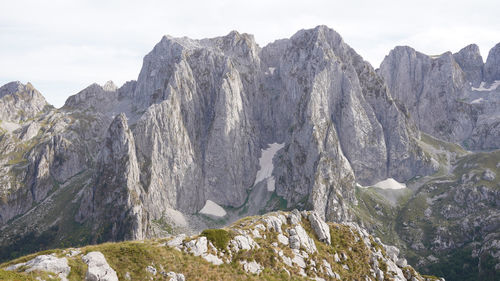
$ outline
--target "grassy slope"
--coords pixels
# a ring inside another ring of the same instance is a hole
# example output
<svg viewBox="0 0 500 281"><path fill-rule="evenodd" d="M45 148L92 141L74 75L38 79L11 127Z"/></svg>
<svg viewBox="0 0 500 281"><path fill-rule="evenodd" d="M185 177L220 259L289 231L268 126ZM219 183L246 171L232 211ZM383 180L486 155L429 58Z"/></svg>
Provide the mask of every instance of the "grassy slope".
<svg viewBox="0 0 500 281"><path fill-rule="evenodd" d="M260 232L264 238L254 238L261 248L234 253L232 262L218 266L212 265L200 257L193 256L163 245L169 239L160 239L140 241L133 241L86 246L81 248L82 254L94 251L99 251L103 253L111 267L115 269L120 280L126 280L124 276L129 275L132 280L146 280L154 277L146 270L146 266L153 266L160 272L167 272L172 271L184 274L187 280L311 280L299 275L299 269L295 266L290 267L284 264L275 251L282 250L286 256L293 256L291 250L286 246L276 247L271 244L277 241L277 232ZM359 235L346 226L337 224L330 224L332 245L328 245L317 240L307 219L303 219L302 225L314 241L319 251L309 256L319 262L324 259L330 263L333 271L338 273L345 280L364 280L364 276L370 276L369 252L382 247L373 241L371 250L365 245ZM249 217L239 221L225 229L204 233L212 240L217 240L224 236L233 237L237 230L253 229L257 224L262 223L257 217ZM66 256L69 262L72 269L68 277L69 280L83 280L86 270L86 266L83 262L80 255L69 257L65 254L69 251L56 249L44 252L42 254L55 254L59 257ZM266 267L260 275L247 274L239 262L243 260L250 261L254 260ZM49 277L48 273L41 273L7 272L0 270L0 276L11 276L20 280L32 280L41 274L45 277ZM0 268L27 261L42 253L26 256L1 264ZM347 259L339 263L334 261L334 253L345 254ZM310 277L316 269L309 263L305 271ZM158 272L153 280L169 280ZM226 239L222 239L219 247L224 247ZM285 269L291 273L290 277Z"/></svg>
<svg viewBox="0 0 500 281"><path fill-rule="evenodd" d="M440 214L440 210L448 204L455 205L453 199L456 189L461 183L462 175L472 173L476 174L476 181L473 186L485 186L493 190L500 188L500 169L496 167L500 161L500 151L469 153L459 146L436 139L423 133L421 143L425 152L431 154L440 163L440 169L435 175L420 179L420 184L411 184L418 187L415 193L401 198L398 205L392 206L374 189L358 189L356 194L358 199L358 205L354 207L355 213L359 220L367 225L371 225L376 235L382 238L384 242L398 245L411 264L416 265L423 258L433 255L439 258L438 262L416 267L421 271L445 277L449 280L477 280L479 273L477 265L480 259L471 257L472 247L466 246L450 251L437 252L430 250L432 243L431 239L440 225L450 227L452 233L461 234L459 229L455 229L461 219L451 220L447 219ZM481 178L485 169L490 169L498 175L494 181L486 181ZM420 240L425 248L420 250L411 249L409 245ZM425 212L427 208L433 212L430 217L426 219ZM477 208L477 213L486 212L486 209ZM433 204L429 204L429 199L438 198ZM484 274L491 274L491 269ZM418 178L412 182L418 182ZM489 261L488 256L484 260Z"/></svg>

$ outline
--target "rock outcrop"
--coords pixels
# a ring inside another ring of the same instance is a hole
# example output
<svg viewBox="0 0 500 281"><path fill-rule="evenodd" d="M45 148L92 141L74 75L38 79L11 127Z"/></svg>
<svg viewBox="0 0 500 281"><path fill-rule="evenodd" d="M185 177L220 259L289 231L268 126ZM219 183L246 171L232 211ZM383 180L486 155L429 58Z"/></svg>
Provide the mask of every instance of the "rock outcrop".
<svg viewBox="0 0 500 281"><path fill-rule="evenodd" d="M133 239L143 239L145 232L143 218L142 198L145 192L140 183L140 171L135 152L136 147L133 135L128 126L126 115L121 112L113 121L108 130L105 141L97 160L97 172L92 187L85 192L77 219L81 221L89 218L94 221L96 237L98 241Z"/></svg>
<svg viewBox="0 0 500 281"><path fill-rule="evenodd" d="M488 55L486 62L484 66L484 75L485 81L490 83L500 79L500 43L498 43L491 49Z"/></svg>
<svg viewBox="0 0 500 281"><path fill-rule="evenodd" d="M66 258L59 258L54 255L40 255L26 262L12 265L5 269L10 271L17 270L21 268L25 268L24 272L30 273L29 272L37 271L48 272L53 273L63 281L68 281L67 277L71 269Z"/></svg>
<svg viewBox="0 0 500 281"><path fill-rule="evenodd" d="M457 53L453 54L453 58L460 67L464 73L468 82L474 87L479 87L483 79L484 63L478 47L475 43L467 46L462 49Z"/></svg>
<svg viewBox="0 0 500 281"><path fill-rule="evenodd" d="M461 144L472 150L494 149L499 148L500 120L497 113L497 106L500 101L496 83L498 68L500 61L500 47L496 46L490 51L486 64L484 64L477 45L469 45L453 55L449 52L436 56L430 56L420 53L409 47L397 47L391 51L381 64L379 72L384 79L394 98L407 107L410 115L416 122L421 131L444 140Z"/></svg>
<svg viewBox="0 0 500 281"><path fill-rule="evenodd" d="M408 108L410 116L416 121L420 130L439 138L454 142L461 142L471 135L474 127L474 112L471 105L460 101L460 99L465 97L467 92L470 87L461 68L455 61L453 55L449 52L436 57L431 57L418 52L409 47L395 47L381 64L379 72L384 78L394 98L401 102Z"/></svg>
<svg viewBox="0 0 500 281"><path fill-rule="evenodd" d="M0 89L0 120L14 122L24 121L34 117L45 109L48 105L44 97L29 83L25 85L17 81L3 85Z"/></svg>
<svg viewBox="0 0 500 281"><path fill-rule="evenodd" d="M82 259L87 265L87 270L85 276L85 280L90 281L119 281L116 272L111 268L107 262L105 257L101 252L93 251L95 252L90 252L83 256Z"/></svg>

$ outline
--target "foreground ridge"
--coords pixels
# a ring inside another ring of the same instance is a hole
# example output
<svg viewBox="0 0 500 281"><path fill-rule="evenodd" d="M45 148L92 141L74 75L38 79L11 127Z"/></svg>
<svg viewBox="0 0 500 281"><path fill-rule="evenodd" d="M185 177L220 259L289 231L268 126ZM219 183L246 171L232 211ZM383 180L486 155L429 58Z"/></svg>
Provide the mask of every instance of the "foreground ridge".
<svg viewBox="0 0 500 281"><path fill-rule="evenodd" d="M179 235L164 239L146 240L104 244L60 250L53 250L23 257L0 265L0 277L30 280L37 278L59 278L63 280L181 280L364 280L445 280L430 276L422 276L406 263L406 259L398 256L400 250L395 247L384 245L380 240L369 235L365 230L354 223L326 223L314 212L295 210L291 212L275 212L260 216L246 217L223 229L208 229L195 236Z"/></svg>

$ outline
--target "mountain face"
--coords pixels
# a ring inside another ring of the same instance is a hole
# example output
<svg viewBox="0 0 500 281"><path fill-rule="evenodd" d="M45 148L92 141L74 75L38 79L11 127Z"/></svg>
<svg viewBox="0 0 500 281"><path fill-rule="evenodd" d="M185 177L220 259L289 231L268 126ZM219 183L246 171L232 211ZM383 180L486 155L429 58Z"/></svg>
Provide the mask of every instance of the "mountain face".
<svg viewBox="0 0 500 281"><path fill-rule="evenodd" d="M455 54L448 52L438 56L430 56L420 53L409 47L397 47L391 51L381 64L379 72L386 82L394 98L405 105L421 131L447 141L459 143L472 150L489 150L499 148L500 120L497 114L498 94L496 81L500 79L497 73L499 68L498 60L500 47L496 45L491 51L484 65L477 45L469 45Z"/></svg>
<svg viewBox="0 0 500 281"><path fill-rule="evenodd" d="M389 206L390 211L404 213L442 175L462 186L463 169L457 172L455 165L467 154L444 148L452 145L432 146L440 139L461 144L472 149L498 149L498 93L494 79L497 67L495 46L484 65L476 45L468 46L456 54L446 53L438 57L427 56L407 47L398 47L389 54L377 71L342 40L339 34L324 26L318 26L260 48L251 35L232 32L222 37L198 40L165 36L144 59L137 81L130 81L118 88L111 81L102 86L95 84L70 97L60 110L49 106L31 84L10 83L0 88L0 112L0 200L0 233L1 259L13 258L17 254L58 246L161 237L180 232L196 232L208 227L224 226L242 217L276 210L296 208L315 211L319 218L331 222L357 221L384 238L376 225L382 218L393 226L405 219L365 212L370 208L361 186L370 186L388 178L408 183L409 201L399 207ZM397 237L390 241L414 256L425 257L421 248L408 250L418 237L412 235L436 228L423 227L427 220L405 232L392 228ZM489 222L497 223L498 205L494 180L485 185L487 198L474 201L469 210L479 206L491 215ZM446 244L446 249L457 249L470 242L468 235L459 242ZM496 246L497 237L478 241ZM459 198L461 193L447 192L447 198ZM496 234L495 230L485 228L482 234ZM494 253L494 247L487 246L483 252ZM458 206L464 202L457 199L449 206ZM483 218L470 212L470 220ZM495 174L500 165L488 167ZM478 188L479 180L468 185ZM445 211L433 208L434 215ZM436 216L435 224L443 222Z"/></svg>
<svg viewBox="0 0 500 281"><path fill-rule="evenodd" d="M469 45L455 54L447 53L432 57L418 52L409 47L395 47L384 60L379 70L395 99L405 105L421 131L428 134L422 141L426 152L439 162L441 171L430 177L412 182L416 194L401 207L387 206L388 212L403 212L391 218L398 226L390 230L397 238L392 242L403 247L408 255L419 257L413 262L419 264L421 270L446 270L439 273L453 279L497 279L500 268L498 261L498 228L500 224L498 181L497 177L500 160L498 156L500 119L498 113L500 92L497 71L500 66L497 62L498 45L491 50L484 64L476 45ZM481 151L475 153L466 151L443 140L459 144L468 149ZM364 204L371 207L374 202L366 197ZM449 265L459 262L466 270ZM387 219L380 217L379 223ZM416 217L411 212L420 213Z"/></svg>

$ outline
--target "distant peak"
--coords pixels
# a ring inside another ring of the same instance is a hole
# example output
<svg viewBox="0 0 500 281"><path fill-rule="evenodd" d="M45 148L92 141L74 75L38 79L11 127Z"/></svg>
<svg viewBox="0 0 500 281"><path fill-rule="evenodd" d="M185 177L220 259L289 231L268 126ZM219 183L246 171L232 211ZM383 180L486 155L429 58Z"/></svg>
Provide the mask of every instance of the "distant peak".
<svg viewBox="0 0 500 281"><path fill-rule="evenodd" d="M37 92L33 85L29 82L26 83L28 84L24 84L19 81L12 81L0 87L0 98L1 98L7 95L11 95L20 92L32 91L36 91Z"/></svg>
<svg viewBox="0 0 500 281"><path fill-rule="evenodd" d="M242 35L238 32L239 31L234 30L233 30L229 32L227 36L234 37L238 37Z"/></svg>
<svg viewBox="0 0 500 281"><path fill-rule="evenodd" d="M327 41L331 44L335 45L342 44L343 40L339 33L325 25L319 25L311 29L303 29L294 34L291 39L294 40L304 40L314 39L314 41Z"/></svg>
<svg viewBox="0 0 500 281"><path fill-rule="evenodd" d="M117 86L115 85L113 81L109 80L111 81L107 81L102 87L104 91L115 91L117 90Z"/></svg>
<svg viewBox="0 0 500 281"><path fill-rule="evenodd" d="M0 98L4 96L13 94L21 90L24 86L20 81L12 81L14 82L10 82L0 87Z"/></svg>
<svg viewBox="0 0 500 281"><path fill-rule="evenodd" d="M459 52L466 51L471 51L479 53L479 49L478 45L474 44L470 44L466 46L459 51Z"/></svg>

